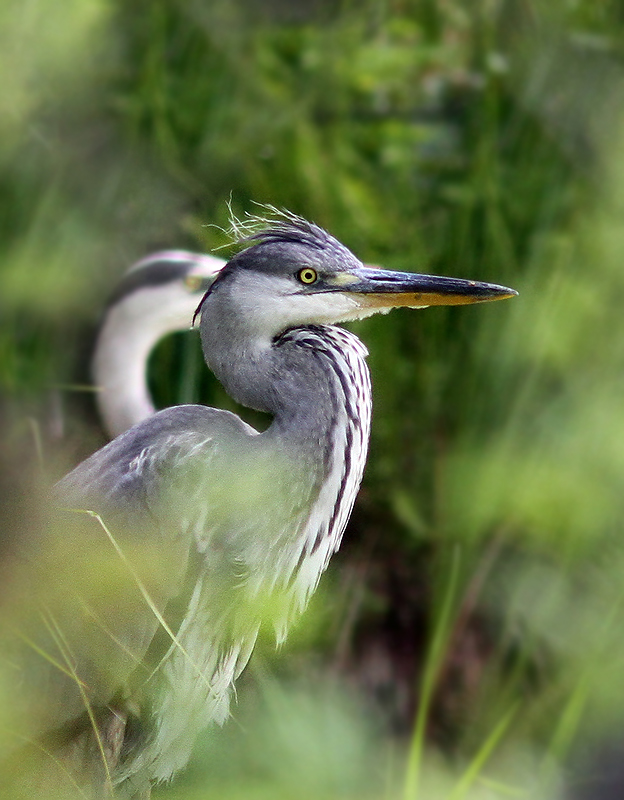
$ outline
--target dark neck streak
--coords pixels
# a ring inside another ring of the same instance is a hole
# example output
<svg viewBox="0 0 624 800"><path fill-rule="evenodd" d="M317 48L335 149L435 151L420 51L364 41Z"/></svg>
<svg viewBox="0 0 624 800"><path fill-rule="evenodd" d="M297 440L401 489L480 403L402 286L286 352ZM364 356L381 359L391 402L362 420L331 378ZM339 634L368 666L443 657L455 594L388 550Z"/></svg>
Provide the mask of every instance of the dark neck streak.
<svg viewBox="0 0 624 800"><path fill-rule="evenodd" d="M346 399L340 375L336 369L321 326L292 329L281 336L274 342L272 356L278 405L275 410L273 423L269 431L295 447L304 461L315 470L319 484L323 481L331 468L334 455L333 450L338 426L343 423Z"/></svg>

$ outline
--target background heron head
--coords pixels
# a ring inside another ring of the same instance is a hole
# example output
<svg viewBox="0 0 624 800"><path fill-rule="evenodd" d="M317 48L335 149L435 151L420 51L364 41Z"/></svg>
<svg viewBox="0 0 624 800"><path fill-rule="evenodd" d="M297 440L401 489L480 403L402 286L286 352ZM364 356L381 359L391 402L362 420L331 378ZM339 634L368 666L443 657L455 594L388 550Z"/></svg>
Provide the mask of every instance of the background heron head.
<svg viewBox="0 0 624 800"><path fill-rule="evenodd" d="M184 326L191 327L192 311L199 297L210 287L224 264L222 260L213 256L179 250L168 250L155 253L135 263L126 273L118 284L107 305L107 315L117 314L116 327L121 327L126 321L132 330L132 336L136 335L137 320L141 320L143 325L150 328L150 334L157 339Z"/></svg>
<svg viewBox="0 0 624 800"><path fill-rule="evenodd" d="M125 273L109 300L99 330L92 362L93 380L98 389L96 400L105 429L112 438L155 412L147 383L147 364L150 354L160 339L171 333L190 328L194 309L199 299L212 283L225 262L213 256L179 250L168 250L154 253L140 260Z"/></svg>

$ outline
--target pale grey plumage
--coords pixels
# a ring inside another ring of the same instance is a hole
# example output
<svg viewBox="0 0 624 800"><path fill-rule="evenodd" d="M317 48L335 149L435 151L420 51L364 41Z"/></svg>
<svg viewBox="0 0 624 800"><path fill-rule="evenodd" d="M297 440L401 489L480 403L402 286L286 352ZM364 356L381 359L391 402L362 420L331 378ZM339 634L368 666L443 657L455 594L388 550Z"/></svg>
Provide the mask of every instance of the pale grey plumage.
<svg viewBox="0 0 624 800"><path fill-rule="evenodd" d="M147 384L147 363L149 355L159 340L168 334L190 328L197 303L226 262L218 257L181 250L167 250L154 253L133 264L121 279L108 303L98 331L92 361L92 371L99 414L107 433L113 438L154 413L155 409Z"/></svg>
<svg viewBox="0 0 624 800"><path fill-rule="evenodd" d="M106 604L77 593L76 613L63 611L68 630L61 645L48 643L59 663L71 653L72 675L59 670L47 682L59 686L49 713L58 728L74 723L84 702L124 720L127 735L118 753L107 764L110 782L128 794L147 791L151 782L166 779L187 762L196 734L208 723L226 719L233 683L250 656L261 623L269 621L281 642L291 621L305 606L331 556L339 544L361 480L369 438L371 395L365 348L354 335L327 323L358 318L397 305L423 306L433 303L474 302L514 294L501 286L369 269L323 229L288 215L252 238L221 272L202 301L200 329L206 362L234 399L273 416L268 430L259 434L230 412L184 405L162 411L129 430L78 467L57 485L57 496L65 506L98 512L106 530L96 518L78 526L82 542L103 539L115 565L121 558L128 584L120 584L130 597L117 622ZM84 691L76 692L76 677L84 680Z"/></svg>

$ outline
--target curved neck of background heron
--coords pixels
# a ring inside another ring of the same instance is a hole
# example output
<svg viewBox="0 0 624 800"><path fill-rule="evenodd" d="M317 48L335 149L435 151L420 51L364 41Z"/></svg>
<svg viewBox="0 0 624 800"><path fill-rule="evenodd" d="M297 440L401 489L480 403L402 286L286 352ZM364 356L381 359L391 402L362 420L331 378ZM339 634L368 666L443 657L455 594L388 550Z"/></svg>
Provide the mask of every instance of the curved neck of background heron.
<svg viewBox="0 0 624 800"><path fill-rule="evenodd" d="M128 322L124 319L125 311L120 307L113 307L106 316L100 330L92 363L93 379L96 389L96 403L106 431L112 439L155 412L147 381L147 364L150 353L163 334L161 330L152 329L148 326L141 327L133 324L132 335L128 335Z"/></svg>

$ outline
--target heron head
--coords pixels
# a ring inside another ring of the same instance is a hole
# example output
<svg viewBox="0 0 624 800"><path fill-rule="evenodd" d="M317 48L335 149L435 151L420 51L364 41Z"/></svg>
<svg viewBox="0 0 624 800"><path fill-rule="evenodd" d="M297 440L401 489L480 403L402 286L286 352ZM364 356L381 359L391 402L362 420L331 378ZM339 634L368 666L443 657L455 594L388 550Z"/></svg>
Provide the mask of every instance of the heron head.
<svg viewBox="0 0 624 800"><path fill-rule="evenodd" d="M202 300L195 315L200 313L211 296L228 294L230 314L241 314L256 330L272 336L287 328L305 324L334 323L358 319L398 307L422 308L434 305L456 305L483 302L511 297L518 293L513 290L499 285L457 278L391 271L364 265L341 243L321 228L298 217L288 215L245 239L246 247L234 257L221 272Z"/></svg>
<svg viewBox="0 0 624 800"><path fill-rule="evenodd" d="M167 250L154 253L138 261L125 273L107 303L106 317L115 314L115 328L124 335L126 325L136 328L136 319L142 319L142 330L148 329L155 337L191 326L193 312L199 299L208 289L226 262L213 256L179 250Z"/></svg>

